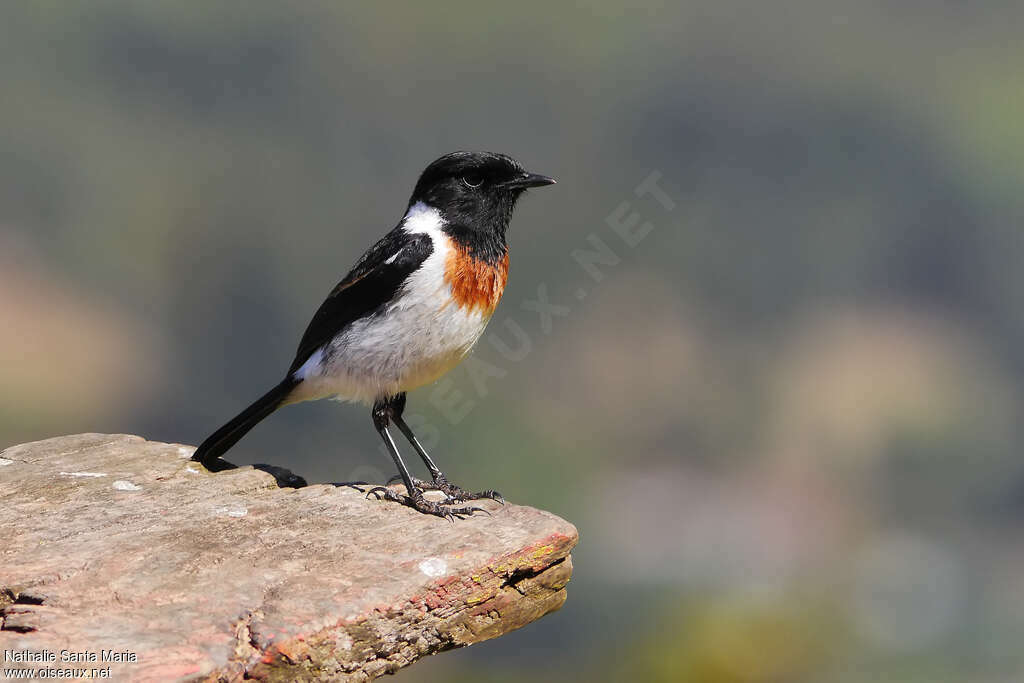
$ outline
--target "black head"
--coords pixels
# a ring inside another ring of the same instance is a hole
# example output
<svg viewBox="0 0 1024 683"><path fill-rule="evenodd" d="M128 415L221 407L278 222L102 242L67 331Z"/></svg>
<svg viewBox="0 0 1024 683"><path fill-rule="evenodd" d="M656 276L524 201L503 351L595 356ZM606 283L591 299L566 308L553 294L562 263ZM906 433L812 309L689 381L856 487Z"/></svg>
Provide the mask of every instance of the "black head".
<svg viewBox="0 0 1024 683"><path fill-rule="evenodd" d="M429 165L422 173L413 192L409 205L422 202L439 210L452 232L480 232L498 236L503 240L516 202L526 189L555 183L553 178L527 172L517 161L505 155L487 152L455 152L441 157Z"/></svg>

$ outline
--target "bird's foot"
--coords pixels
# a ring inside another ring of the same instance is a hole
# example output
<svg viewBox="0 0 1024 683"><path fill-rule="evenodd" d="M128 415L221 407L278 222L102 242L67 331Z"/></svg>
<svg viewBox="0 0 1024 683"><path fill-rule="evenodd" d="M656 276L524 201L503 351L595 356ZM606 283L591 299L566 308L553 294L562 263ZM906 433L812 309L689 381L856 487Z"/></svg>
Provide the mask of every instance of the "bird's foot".
<svg viewBox="0 0 1024 683"><path fill-rule="evenodd" d="M415 487L423 491L436 490L445 494L447 504L472 500L491 499L505 505L505 501L500 493L494 490L486 490L478 492L469 492L456 485L448 482L444 474L440 474L434 479L433 483L414 478L412 480ZM401 480L401 476L397 475L388 481L388 485Z"/></svg>
<svg viewBox="0 0 1024 683"><path fill-rule="evenodd" d="M376 498L397 502L410 507L422 513L441 517L453 522L456 517L460 518L471 516L476 512L483 512L490 514L486 509L473 506L453 507L426 499L423 495L423 490L418 484L414 484L414 492L412 496L401 494L386 486L376 486L367 493L367 497L373 494Z"/></svg>

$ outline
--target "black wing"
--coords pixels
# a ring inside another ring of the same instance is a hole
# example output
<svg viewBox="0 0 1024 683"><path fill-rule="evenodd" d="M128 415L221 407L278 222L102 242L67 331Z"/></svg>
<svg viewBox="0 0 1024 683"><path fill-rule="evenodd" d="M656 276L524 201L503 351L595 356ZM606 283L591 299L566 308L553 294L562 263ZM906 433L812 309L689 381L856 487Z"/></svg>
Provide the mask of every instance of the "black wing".
<svg viewBox="0 0 1024 683"><path fill-rule="evenodd" d="M294 360L289 370L289 375L300 367L315 350L330 340L354 321L371 314L391 301L408 276L418 268L433 251L432 239L426 234L409 234L400 225L387 234L363 255L348 274L331 292L312 318L301 340Z"/></svg>

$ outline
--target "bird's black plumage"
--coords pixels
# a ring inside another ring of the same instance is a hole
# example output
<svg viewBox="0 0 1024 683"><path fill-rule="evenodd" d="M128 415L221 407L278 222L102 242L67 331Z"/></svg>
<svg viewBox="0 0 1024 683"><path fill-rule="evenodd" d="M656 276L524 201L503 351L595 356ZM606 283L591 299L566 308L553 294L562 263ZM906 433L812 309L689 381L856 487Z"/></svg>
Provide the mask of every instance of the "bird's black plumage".
<svg viewBox="0 0 1024 683"><path fill-rule="evenodd" d="M528 185L519 184L526 178L544 178L527 173L517 161L506 155L487 152L454 152L438 159L425 169L413 191L409 205L421 202L430 206L443 207L446 224L444 230L457 242L473 252L475 256L493 264L503 258L506 245L506 233L516 202Z"/></svg>
<svg viewBox="0 0 1024 683"><path fill-rule="evenodd" d="M277 409L287 398L289 394L299 382L289 374L285 379L208 437L194 452L191 460L200 462L209 469L218 469L215 464L219 457L229 449L258 423Z"/></svg>
<svg viewBox="0 0 1024 683"><path fill-rule="evenodd" d="M410 274L418 268L433 250L430 238L426 235L410 235L398 226L387 234L365 253L346 276L331 292L314 315L301 340L295 357L285 378L276 386L205 440L197 449L192 458L209 466L257 424L280 406L299 382L293 374L309 357L313 352L342 332L354 321L379 313L391 301Z"/></svg>
<svg viewBox="0 0 1024 683"><path fill-rule="evenodd" d="M423 263L433 250L431 239L425 234L410 235L399 226L389 232L363 255L348 274L331 292L314 315L301 340L294 359L288 371L290 375L301 366L314 351L343 331L354 321L377 313L391 301L410 274Z"/></svg>

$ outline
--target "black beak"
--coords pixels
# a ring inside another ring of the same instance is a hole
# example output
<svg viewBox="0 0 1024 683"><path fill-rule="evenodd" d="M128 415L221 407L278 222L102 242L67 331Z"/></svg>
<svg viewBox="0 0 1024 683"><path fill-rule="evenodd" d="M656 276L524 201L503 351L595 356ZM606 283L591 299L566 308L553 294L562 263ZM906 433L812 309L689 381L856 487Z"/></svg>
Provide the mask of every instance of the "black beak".
<svg viewBox="0 0 1024 683"><path fill-rule="evenodd" d="M524 189L549 185L556 183L555 179L544 175L529 173L524 173L519 177L505 183L503 187L514 189Z"/></svg>

